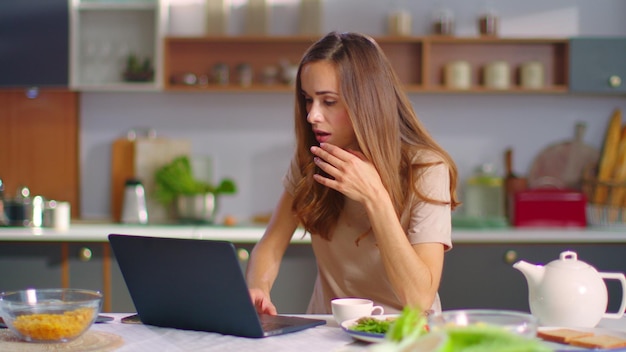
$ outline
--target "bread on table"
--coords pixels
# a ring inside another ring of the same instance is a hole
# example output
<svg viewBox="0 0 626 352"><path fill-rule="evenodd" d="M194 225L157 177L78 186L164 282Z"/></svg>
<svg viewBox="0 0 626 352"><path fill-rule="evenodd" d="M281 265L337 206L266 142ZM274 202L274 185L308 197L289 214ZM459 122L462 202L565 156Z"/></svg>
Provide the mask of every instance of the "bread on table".
<svg viewBox="0 0 626 352"><path fill-rule="evenodd" d="M537 336L545 340L558 343L569 344L572 339L594 336L593 333L564 328L558 328L560 329L546 330L542 330L537 332Z"/></svg>
<svg viewBox="0 0 626 352"><path fill-rule="evenodd" d="M546 330L541 330L537 332L537 336L543 340L553 342L592 349L609 349L626 347L626 339L609 335L595 334L591 332L565 328L556 328L558 329Z"/></svg>
<svg viewBox="0 0 626 352"><path fill-rule="evenodd" d="M617 348L626 347L626 339L608 335L596 335L592 336L589 336L572 339L570 342L571 345L580 347L591 348L610 349Z"/></svg>

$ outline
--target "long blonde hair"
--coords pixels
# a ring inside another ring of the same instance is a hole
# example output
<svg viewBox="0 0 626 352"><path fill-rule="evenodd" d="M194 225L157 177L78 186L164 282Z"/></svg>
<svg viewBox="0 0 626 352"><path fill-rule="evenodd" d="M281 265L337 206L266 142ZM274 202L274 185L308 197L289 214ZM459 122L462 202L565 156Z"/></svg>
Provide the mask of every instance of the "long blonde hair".
<svg viewBox="0 0 626 352"><path fill-rule="evenodd" d="M417 117L401 84L384 53L372 38L358 33L341 33L331 32L312 45L305 53L300 63L296 80L295 101L296 162L302 176L295 189L292 209L306 231L329 239L345 202L343 194L313 181L313 174L322 172L314 163L309 147L318 143L310 125L306 120L307 112L301 85L301 71L304 65L323 60L330 62L335 66L340 82L340 95L344 102L356 136L360 151L375 166L399 217L411 192L423 201L438 204L450 204L452 210L459 204L456 195L457 169L451 157L430 135ZM439 163L413 163L413 156L421 150L433 151L449 168L451 201L432 199L421 193L415 183L420 183L419 176L428 167Z"/></svg>

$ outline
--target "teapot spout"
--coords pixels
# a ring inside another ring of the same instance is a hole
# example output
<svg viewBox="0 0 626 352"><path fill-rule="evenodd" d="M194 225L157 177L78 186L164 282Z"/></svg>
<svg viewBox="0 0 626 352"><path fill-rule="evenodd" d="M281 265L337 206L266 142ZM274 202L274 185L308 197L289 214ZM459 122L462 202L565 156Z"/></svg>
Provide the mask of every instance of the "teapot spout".
<svg viewBox="0 0 626 352"><path fill-rule="evenodd" d="M526 279L528 284L529 288L534 288L542 282L545 271L545 267L541 265L537 265L526 262L522 260L513 264L513 268L514 268L522 272Z"/></svg>

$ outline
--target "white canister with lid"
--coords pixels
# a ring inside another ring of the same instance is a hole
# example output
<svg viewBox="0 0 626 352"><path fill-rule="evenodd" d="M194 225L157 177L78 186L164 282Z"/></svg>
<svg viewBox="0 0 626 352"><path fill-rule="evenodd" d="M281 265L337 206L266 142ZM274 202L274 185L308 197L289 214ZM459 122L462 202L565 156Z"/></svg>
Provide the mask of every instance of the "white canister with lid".
<svg viewBox="0 0 626 352"><path fill-rule="evenodd" d="M43 226L53 228L57 231L66 231L70 228L71 211L71 207L69 202L62 202L51 200L45 203L43 217Z"/></svg>
<svg viewBox="0 0 626 352"><path fill-rule="evenodd" d="M537 61L529 61L522 64L520 68L520 84L522 88L529 89L539 89L543 88L544 84L544 68L541 62Z"/></svg>
<svg viewBox="0 0 626 352"><path fill-rule="evenodd" d="M469 89L471 86L471 67L468 61L457 60L447 63L444 70L444 76L445 84L446 88L451 89Z"/></svg>
<svg viewBox="0 0 626 352"><path fill-rule="evenodd" d="M486 88L493 89L508 89L510 86L510 69L509 64L505 61L498 60L487 64L484 70L484 83Z"/></svg>
<svg viewBox="0 0 626 352"><path fill-rule="evenodd" d="M399 10L391 12L388 16L388 35L406 36L410 35L412 31L412 18L411 13L405 10Z"/></svg>

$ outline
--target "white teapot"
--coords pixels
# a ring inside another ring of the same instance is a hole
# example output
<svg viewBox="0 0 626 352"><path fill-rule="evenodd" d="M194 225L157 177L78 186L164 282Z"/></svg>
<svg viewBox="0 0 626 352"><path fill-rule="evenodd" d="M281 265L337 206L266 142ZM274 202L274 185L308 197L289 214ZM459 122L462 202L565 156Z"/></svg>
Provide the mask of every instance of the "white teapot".
<svg viewBox="0 0 626 352"><path fill-rule="evenodd" d="M623 316L626 308L626 276L622 273L614 273L598 272L595 268L584 262L577 259L577 253L570 251L565 251L560 254L560 258L549 263L545 266L531 264L524 261L518 261L512 266L517 270L521 271L527 280L529 291L529 302L531 314L535 316L543 326L576 327L594 328L602 318L619 318ZM604 279L615 279L620 281L622 286L622 301L618 313L607 313L608 293Z"/></svg>

